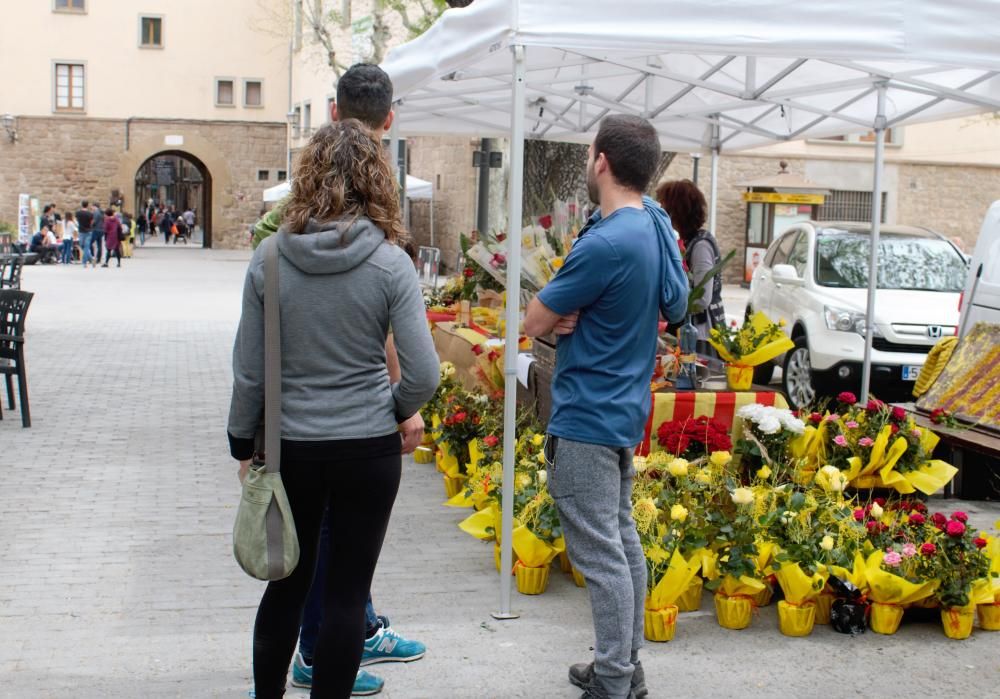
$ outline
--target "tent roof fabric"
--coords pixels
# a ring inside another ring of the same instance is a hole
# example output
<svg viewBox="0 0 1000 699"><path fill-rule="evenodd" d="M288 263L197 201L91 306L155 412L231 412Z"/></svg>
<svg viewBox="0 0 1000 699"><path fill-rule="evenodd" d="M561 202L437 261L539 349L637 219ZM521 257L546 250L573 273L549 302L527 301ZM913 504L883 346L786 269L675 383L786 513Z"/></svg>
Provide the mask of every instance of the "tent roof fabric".
<svg viewBox="0 0 1000 699"><path fill-rule="evenodd" d="M997 0L883 0L844 0L834 3L751 2L747 0L628 0L615 6L593 0L478 0L467 8L449 10L422 36L391 51L383 65L395 84L400 129L406 134L449 133L488 136L509 134L512 80L510 45L526 46L527 137L584 143L591 140L602 117L611 112L642 115L656 125L666 150L740 150L774 142L872 130L878 83L887 85L888 125L934 120L1000 109L1000 27Z"/></svg>
<svg viewBox="0 0 1000 699"><path fill-rule="evenodd" d="M423 180L408 174L406 177L406 197L412 200L433 198L433 186L431 182ZM263 195L263 202L278 202L290 193L291 182L287 180L286 181L271 187L264 190Z"/></svg>

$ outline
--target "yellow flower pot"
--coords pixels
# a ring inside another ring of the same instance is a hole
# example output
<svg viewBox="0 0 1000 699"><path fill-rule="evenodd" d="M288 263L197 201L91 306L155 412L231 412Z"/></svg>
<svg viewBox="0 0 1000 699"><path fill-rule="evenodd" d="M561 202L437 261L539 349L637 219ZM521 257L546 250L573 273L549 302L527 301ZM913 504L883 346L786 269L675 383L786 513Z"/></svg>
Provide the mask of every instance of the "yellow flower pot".
<svg viewBox="0 0 1000 699"><path fill-rule="evenodd" d="M889 635L896 633L902 619L904 609L900 605L873 602L871 606L870 628L877 633Z"/></svg>
<svg viewBox="0 0 1000 699"><path fill-rule="evenodd" d="M971 607L967 608L950 608L941 610L941 617L943 629L946 636L951 639L958 640L962 640L968 638L972 633L975 610Z"/></svg>
<svg viewBox="0 0 1000 699"><path fill-rule="evenodd" d="M703 592L703 582L702 578L696 575L691 580L685 590L677 600L677 607L680 612L691 612L700 610Z"/></svg>
<svg viewBox="0 0 1000 699"><path fill-rule="evenodd" d="M583 575L579 570L572 566L572 575L574 582L576 586L582 588L586 586L585 579Z"/></svg>
<svg viewBox="0 0 1000 699"><path fill-rule="evenodd" d="M649 599L644 614L644 635L647 640L658 642L666 642L674 639L678 609L676 605L668 605L662 609L653 610L648 608Z"/></svg>
<svg viewBox="0 0 1000 699"><path fill-rule="evenodd" d="M979 616L979 622L981 630L992 631L1000 631L1000 603L991 603L989 604L980 604L977 608Z"/></svg>
<svg viewBox="0 0 1000 699"><path fill-rule="evenodd" d="M449 499L461 492L465 485L466 477L462 476L455 476L455 477L444 475L443 478L446 496Z"/></svg>
<svg viewBox="0 0 1000 699"><path fill-rule="evenodd" d="M797 637L808 636L812 632L816 616L816 605L812 602L807 602L802 605L793 605L781 599L778 603L779 630L786 636Z"/></svg>
<svg viewBox="0 0 1000 699"><path fill-rule="evenodd" d="M834 594L827 592L823 592L815 599L815 624L829 624L831 620L831 614L832 604L835 598Z"/></svg>
<svg viewBox="0 0 1000 699"><path fill-rule="evenodd" d="M751 388L753 380L753 367L728 364L726 367L727 383L730 390L739 391L745 391Z"/></svg>
<svg viewBox="0 0 1000 699"><path fill-rule="evenodd" d="M764 589L753 596L753 602L756 607L764 607L770 604L774 594L772 586L766 583Z"/></svg>
<svg viewBox="0 0 1000 699"><path fill-rule="evenodd" d="M714 597L715 606L719 625L724 628L736 630L744 629L750 624L752 617L753 604L750 597L743 595L731 597L717 592Z"/></svg>
<svg viewBox="0 0 1000 699"><path fill-rule="evenodd" d="M428 446L422 445L415 450L413 456L415 463L422 464L428 464L435 463L436 458L435 449L433 446Z"/></svg>
<svg viewBox="0 0 1000 699"><path fill-rule="evenodd" d="M559 565L561 572L566 573L571 573L573 568L567 553L565 551L561 551L558 557Z"/></svg>
<svg viewBox="0 0 1000 699"><path fill-rule="evenodd" d="M522 594L529 595L535 595L542 594L545 590L547 586L549 578L550 566L530 567L523 565L519 560L515 565L515 572L518 591Z"/></svg>

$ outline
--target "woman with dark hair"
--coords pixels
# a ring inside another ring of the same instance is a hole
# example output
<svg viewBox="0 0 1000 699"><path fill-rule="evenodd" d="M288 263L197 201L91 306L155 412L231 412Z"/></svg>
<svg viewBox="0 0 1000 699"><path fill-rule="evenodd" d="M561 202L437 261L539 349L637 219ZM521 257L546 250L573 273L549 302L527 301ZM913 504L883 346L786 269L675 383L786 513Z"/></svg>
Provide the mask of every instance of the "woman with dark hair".
<svg viewBox="0 0 1000 699"><path fill-rule="evenodd" d="M106 257L102 267L108 268L112 254L114 254L117 263L117 267L121 268L121 261L122 257L121 252L122 226L112 207L108 207L104 212L104 242L106 249Z"/></svg>
<svg viewBox="0 0 1000 699"><path fill-rule="evenodd" d="M234 385L228 428L232 456L240 461L240 478L245 478L254 449L253 439L264 406L264 259L276 245L279 271L282 395L281 474L299 538L301 559L289 578L269 583L259 607L254 630L253 668L256 698L282 697L316 563L317 542L325 508L329 508L330 558L338 567L323 583L323 614L313 659L312 697L349 697L358 672L366 633L365 610L369 589L400 481L402 448L399 427L410 425L437 386L440 371L414 266L401 246L404 236L395 179L380 145L360 122L352 119L321 126L300 154L280 228L257 247L246 277L242 315L234 349ZM390 385L385 348L390 326L394 332L402 380Z"/></svg>
<svg viewBox="0 0 1000 699"><path fill-rule="evenodd" d="M689 180L678 180L661 183L656 190L657 200L670 217L673 228L679 233L683 244L684 259L693 287L701 284L710 270L721 261L721 255L715 238L704 226L706 218L706 202L704 196L695 184ZM699 339L707 340L712 327L725 323L725 314L721 296L722 287L721 272L704 283L705 292L702 298L693 303L692 322L698 330Z"/></svg>

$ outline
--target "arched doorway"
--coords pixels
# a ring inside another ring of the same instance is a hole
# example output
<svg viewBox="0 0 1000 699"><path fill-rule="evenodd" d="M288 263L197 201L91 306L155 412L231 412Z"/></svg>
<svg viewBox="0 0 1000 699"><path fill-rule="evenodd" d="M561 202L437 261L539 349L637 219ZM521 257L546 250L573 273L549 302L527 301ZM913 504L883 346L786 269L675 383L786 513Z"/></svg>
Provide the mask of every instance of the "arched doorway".
<svg viewBox="0 0 1000 699"><path fill-rule="evenodd" d="M191 207L196 216L196 227L199 228L203 247L212 247L212 175L202 161L189 153L177 150L165 150L146 159L135 173L135 200L137 210L151 201L158 206L173 207L182 212Z"/></svg>

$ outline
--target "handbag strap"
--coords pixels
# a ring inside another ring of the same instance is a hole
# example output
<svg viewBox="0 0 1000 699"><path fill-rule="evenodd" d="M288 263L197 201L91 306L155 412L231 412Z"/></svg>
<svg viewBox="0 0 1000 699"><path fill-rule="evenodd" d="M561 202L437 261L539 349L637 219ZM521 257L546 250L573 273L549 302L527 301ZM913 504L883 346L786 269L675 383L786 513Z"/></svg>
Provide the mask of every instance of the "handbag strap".
<svg viewBox="0 0 1000 699"><path fill-rule="evenodd" d="M280 473L281 417L281 350L278 273L278 251L277 240L272 240L265 248L264 268L265 286L264 298L265 388L265 418L264 422L265 444L265 468L268 473Z"/></svg>

